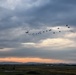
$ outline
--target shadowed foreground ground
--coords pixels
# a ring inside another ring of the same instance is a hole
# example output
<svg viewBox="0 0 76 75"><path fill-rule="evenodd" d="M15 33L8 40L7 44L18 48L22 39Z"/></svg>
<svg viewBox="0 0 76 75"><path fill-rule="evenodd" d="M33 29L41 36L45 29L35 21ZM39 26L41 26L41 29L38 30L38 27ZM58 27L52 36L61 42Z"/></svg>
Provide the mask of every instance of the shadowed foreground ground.
<svg viewBox="0 0 76 75"><path fill-rule="evenodd" d="M52 64L48 65L46 64L43 64L39 65L0 65L0 75L76 75L76 66L74 65L50 65Z"/></svg>

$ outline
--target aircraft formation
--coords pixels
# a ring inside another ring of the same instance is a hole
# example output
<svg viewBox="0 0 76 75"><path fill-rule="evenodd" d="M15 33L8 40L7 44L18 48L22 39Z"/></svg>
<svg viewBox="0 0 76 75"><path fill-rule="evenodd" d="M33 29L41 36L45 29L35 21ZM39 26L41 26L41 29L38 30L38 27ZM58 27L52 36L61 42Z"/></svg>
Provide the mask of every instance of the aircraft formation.
<svg viewBox="0 0 76 75"><path fill-rule="evenodd" d="M34 35L44 34L42 33L53 32L51 33L56 34L56 32L51 29L47 29L49 30L40 31L35 33L31 33L30 31L26 31L25 33L31 35L35 36ZM57 28L57 29L60 34L62 32L60 27ZM68 25L66 25L66 28L70 29L71 27ZM73 30L69 30L71 32L75 32Z"/></svg>

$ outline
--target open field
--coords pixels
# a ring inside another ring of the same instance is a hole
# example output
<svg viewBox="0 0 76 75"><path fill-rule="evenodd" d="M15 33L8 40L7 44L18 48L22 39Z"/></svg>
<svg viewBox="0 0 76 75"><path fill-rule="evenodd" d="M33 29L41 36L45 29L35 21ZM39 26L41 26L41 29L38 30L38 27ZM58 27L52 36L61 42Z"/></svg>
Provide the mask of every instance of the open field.
<svg viewBox="0 0 76 75"><path fill-rule="evenodd" d="M42 64L40 65L0 65L0 75L76 75L76 66L74 65L52 65Z"/></svg>

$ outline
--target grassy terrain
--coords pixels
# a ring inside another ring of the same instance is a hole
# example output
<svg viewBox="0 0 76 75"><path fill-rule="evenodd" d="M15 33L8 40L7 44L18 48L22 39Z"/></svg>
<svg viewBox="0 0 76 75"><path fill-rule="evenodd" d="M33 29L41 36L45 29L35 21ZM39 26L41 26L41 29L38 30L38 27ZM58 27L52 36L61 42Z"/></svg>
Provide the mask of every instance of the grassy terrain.
<svg viewBox="0 0 76 75"><path fill-rule="evenodd" d="M64 66L58 65L54 65L50 66L52 65L49 66L45 64L46 65L0 65L0 75L76 75L76 66L72 66L64 65L66 66L62 65Z"/></svg>

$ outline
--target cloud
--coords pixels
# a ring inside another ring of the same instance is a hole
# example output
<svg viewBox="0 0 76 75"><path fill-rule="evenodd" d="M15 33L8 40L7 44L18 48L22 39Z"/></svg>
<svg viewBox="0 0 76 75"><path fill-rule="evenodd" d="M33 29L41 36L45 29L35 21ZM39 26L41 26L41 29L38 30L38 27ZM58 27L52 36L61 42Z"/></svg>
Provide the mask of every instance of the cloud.
<svg viewBox="0 0 76 75"><path fill-rule="evenodd" d="M19 9L20 7L20 9L25 7L25 10L30 9L36 7L38 7L36 8L40 7L44 6L50 2L50 0L44 1L45 0L40 1L42 0L27 0L29 1L25 0L14 0L16 1L12 0L2 0L4 1L0 1L1 3L1 5L0 6L11 10ZM25 6L26 4L26 8Z"/></svg>
<svg viewBox="0 0 76 75"><path fill-rule="evenodd" d="M57 50L62 49L70 47L75 47L75 43L76 44L74 41L67 39L62 38L58 38L54 39L56 38L52 39L48 38L50 39L41 40L39 43L23 43L21 44L25 46L23 47L30 47L43 48L48 48L46 47L53 49L59 49Z"/></svg>
<svg viewBox="0 0 76 75"><path fill-rule="evenodd" d="M16 5L20 4L21 1L19 0L14 0L16 1L12 0L3 0L2 2L1 0L0 6L1 6L8 9L14 10L16 6Z"/></svg>
<svg viewBox="0 0 76 75"><path fill-rule="evenodd" d="M12 48L2 48L4 49L0 48L0 52L4 52L9 51L14 49Z"/></svg>
<svg viewBox="0 0 76 75"><path fill-rule="evenodd" d="M67 61L60 60L52 59L48 59L36 58L16 58L18 57L14 58L11 57L7 58L3 58L5 59L1 58L0 57L0 61L7 62L20 62L25 63L33 61L31 62L36 62L39 63L37 62L42 63L61 63L59 62L67 63ZM27 61L26 62L26 60L27 60Z"/></svg>
<svg viewBox="0 0 76 75"><path fill-rule="evenodd" d="M75 52L76 54L76 50L73 48L68 49L66 48L67 49L56 50L49 48L51 49L45 48L19 48L17 49L13 49L12 51L12 49L8 51L0 51L0 58L6 58L4 57L9 58L19 58L17 59L22 58L38 58L45 59L49 59L62 60L68 62L68 63L73 62L75 63L76 61L74 60L76 60L75 56L76 58ZM53 61L52 60L52 62L53 62Z"/></svg>
<svg viewBox="0 0 76 75"><path fill-rule="evenodd" d="M48 1L41 0L43 1L39 0L35 0L37 1L31 0L26 1L28 0L23 1L25 0L14 0L16 1L12 0L2 0L4 1L0 1L1 3L1 7L0 9L2 9L1 12L3 13L0 13L2 17L1 16L2 21L1 19L1 26L3 27L0 27L2 30L3 28L6 29L4 28L16 27L20 26L21 28L22 25L26 27L26 25L26 24L31 27L34 28L41 28L43 26L52 26L68 24L75 26L75 22L74 18L75 20L75 14L76 16L75 11L76 13L75 8L75 4L74 6L69 4L70 3L64 4L63 3L68 1L64 1L62 2L58 0L59 1L47 0ZM15 18L15 21L14 21L10 19ZM13 8L15 10L9 10ZM6 8L11 8L9 9ZM72 3L74 3L73 1ZM24 23L25 25L23 25Z"/></svg>
<svg viewBox="0 0 76 75"><path fill-rule="evenodd" d="M68 33L70 34L65 34L64 37L69 38L75 39L76 37L76 33Z"/></svg>
<svg viewBox="0 0 76 75"><path fill-rule="evenodd" d="M20 57L20 56L25 58L28 57L32 57L47 58L61 60L75 60L75 54L73 53L76 53L75 51L76 47L75 48L76 34L76 20L75 22L76 16L76 0L54 0L35 0L0 0L0 48L4 48L2 49L0 49L0 57ZM40 35L33 36L32 33L36 33L48 30L51 28L52 30L51 32L47 32ZM65 26L67 23L70 27L70 29L66 28ZM24 33L28 30L29 32L29 34ZM53 32L56 32L56 34L53 34ZM59 26L60 30L57 29ZM59 34L59 30L62 32L60 33ZM73 32L70 31L72 30Z"/></svg>

